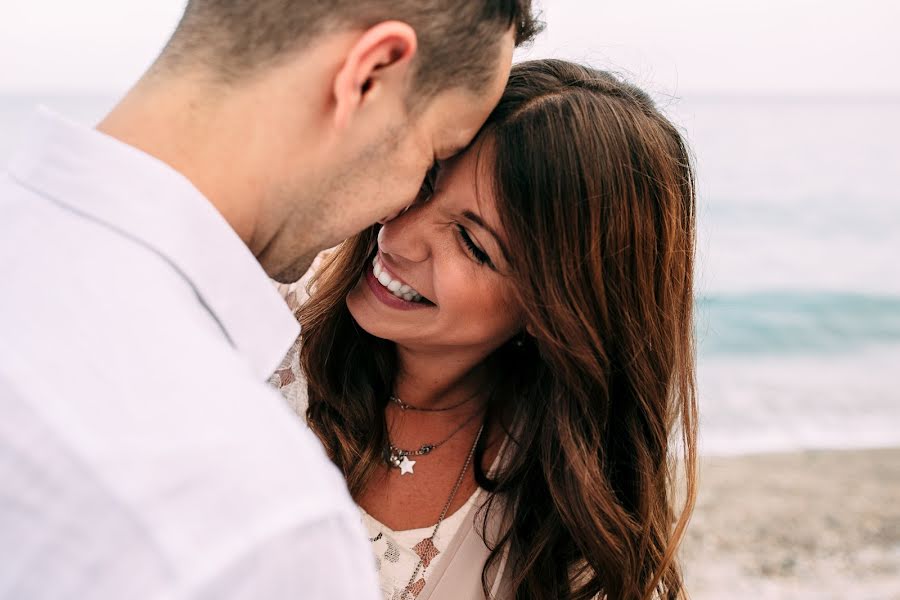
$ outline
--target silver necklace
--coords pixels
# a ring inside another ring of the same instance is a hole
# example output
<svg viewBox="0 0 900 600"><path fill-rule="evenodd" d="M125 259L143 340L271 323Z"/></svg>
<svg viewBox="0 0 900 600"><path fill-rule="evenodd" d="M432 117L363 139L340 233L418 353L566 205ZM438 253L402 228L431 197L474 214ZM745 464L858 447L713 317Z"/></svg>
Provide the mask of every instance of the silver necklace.
<svg viewBox="0 0 900 600"><path fill-rule="evenodd" d="M403 410L409 410L423 412L444 412L458 408L473 400L478 395L474 395L456 404L447 407L437 408L430 408L418 407L407 403L400 399L395 395L391 395L389 399Z"/></svg>
<svg viewBox="0 0 900 600"><path fill-rule="evenodd" d="M439 529L458 491L472 461L476 449L484 428L484 424L482 424L479 429L465 462L455 483L450 494L443 507L437 522L434 527L430 536L422 541L427 541L435 552L434 540ZM423 567L425 562L424 558L420 556L418 563L407 585L401 595L400 600L407 600L412 591L412 587L421 572L424 578L424 571ZM382 534L379 534L376 539L380 538Z"/></svg>
<svg viewBox="0 0 900 600"><path fill-rule="evenodd" d="M390 440L389 436L385 447L382 452L383 458L389 467L400 469L401 475L414 474L414 466L417 461L409 459L412 457L425 456L443 445L457 434L477 417L481 415L480 411L473 414L442 440L438 442L424 444L417 449L413 450L402 449L394 445Z"/></svg>

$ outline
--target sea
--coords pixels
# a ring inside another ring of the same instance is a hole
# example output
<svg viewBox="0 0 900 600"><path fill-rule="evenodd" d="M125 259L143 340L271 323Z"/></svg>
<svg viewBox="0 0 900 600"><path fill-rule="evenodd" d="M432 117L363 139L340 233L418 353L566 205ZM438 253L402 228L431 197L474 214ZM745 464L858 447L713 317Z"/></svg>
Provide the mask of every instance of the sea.
<svg viewBox="0 0 900 600"><path fill-rule="evenodd" d="M900 97L883 97L686 95L659 99L662 109L680 126L693 147L698 176L698 244L696 325L700 414L700 449L707 456L824 449L900 446ZM83 123L95 123L114 103L112 96L0 95L0 164L4 164L25 135L28 117L39 103Z"/></svg>

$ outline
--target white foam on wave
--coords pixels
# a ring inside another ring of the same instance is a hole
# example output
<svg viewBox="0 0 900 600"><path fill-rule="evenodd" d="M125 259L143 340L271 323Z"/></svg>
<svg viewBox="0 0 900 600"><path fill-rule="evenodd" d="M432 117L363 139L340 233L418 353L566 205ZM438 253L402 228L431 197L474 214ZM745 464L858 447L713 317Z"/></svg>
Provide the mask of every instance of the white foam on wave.
<svg viewBox="0 0 900 600"><path fill-rule="evenodd" d="M900 346L882 346L851 354L810 356L756 356L712 357L701 360L698 373L701 425L700 451L706 455L727 455L805 450L900 446L900 386L897 381L900 370Z"/></svg>

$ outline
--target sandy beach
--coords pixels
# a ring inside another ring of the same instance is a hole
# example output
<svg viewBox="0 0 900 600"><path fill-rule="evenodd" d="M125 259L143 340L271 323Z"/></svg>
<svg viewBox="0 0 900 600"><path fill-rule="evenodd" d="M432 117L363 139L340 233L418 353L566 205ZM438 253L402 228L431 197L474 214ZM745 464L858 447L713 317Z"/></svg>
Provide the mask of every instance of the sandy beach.
<svg viewBox="0 0 900 600"><path fill-rule="evenodd" d="M709 458L702 460L700 490L697 506L682 550L688 588L694 600L748 599L809 600L900 600L900 449L886 449L842 451L814 451L798 453Z"/></svg>

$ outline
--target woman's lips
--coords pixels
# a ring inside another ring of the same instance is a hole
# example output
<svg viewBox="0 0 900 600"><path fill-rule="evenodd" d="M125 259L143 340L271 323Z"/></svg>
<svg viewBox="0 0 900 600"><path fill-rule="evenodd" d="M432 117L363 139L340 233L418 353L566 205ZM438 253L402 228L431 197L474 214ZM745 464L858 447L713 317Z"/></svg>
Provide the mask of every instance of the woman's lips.
<svg viewBox="0 0 900 600"><path fill-rule="evenodd" d="M373 273L376 279L386 288L396 296L408 301L420 302L427 299L384 264L382 255L379 253L372 259Z"/></svg>
<svg viewBox="0 0 900 600"><path fill-rule="evenodd" d="M431 308L435 305L427 300L417 302L405 300L396 296L384 287L375 277L372 265L368 264L364 277L369 288L373 295L384 304L392 308L400 310L413 310Z"/></svg>

